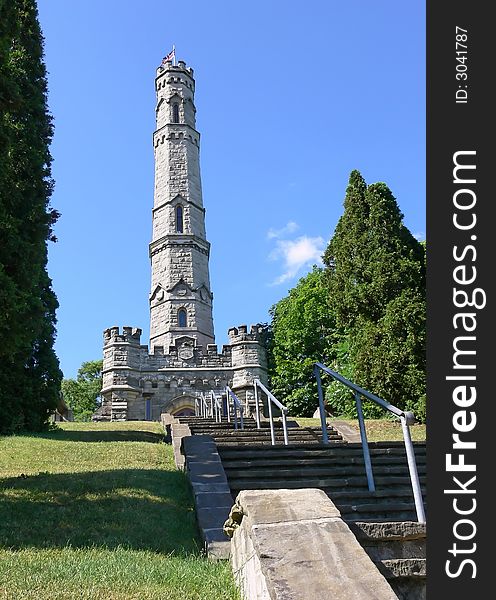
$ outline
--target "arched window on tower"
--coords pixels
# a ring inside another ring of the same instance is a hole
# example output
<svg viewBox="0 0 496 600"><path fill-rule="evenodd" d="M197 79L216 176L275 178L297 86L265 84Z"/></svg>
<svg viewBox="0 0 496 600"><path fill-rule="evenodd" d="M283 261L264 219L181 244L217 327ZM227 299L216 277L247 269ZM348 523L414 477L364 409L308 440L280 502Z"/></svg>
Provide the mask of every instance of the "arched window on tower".
<svg viewBox="0 0 496 600"><path fill-rule="evenodd" d="M179 233L183 233L184 231L183 207L181 205L177 205L175 210L176 222L176 232Z"/></svg>
<svg viewBox="0 0 496 600"><path fill-rule="evenodd" d="M178 312L178 323L179 327L187 327L187 314L185 309L181 308Z"/></svg>
<svg viewBox="0 0 496 600"><path fill-rule="evenodd" d="M179 123L179 105L177 102L172 104L172 122L175 123Z"/></svg>

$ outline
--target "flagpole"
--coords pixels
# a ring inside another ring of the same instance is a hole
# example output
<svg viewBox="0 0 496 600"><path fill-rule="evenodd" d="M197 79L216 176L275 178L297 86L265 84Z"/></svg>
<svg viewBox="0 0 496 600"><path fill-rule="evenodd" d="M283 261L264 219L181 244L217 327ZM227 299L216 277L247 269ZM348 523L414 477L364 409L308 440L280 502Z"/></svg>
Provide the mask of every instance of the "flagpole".
<svg viewBox="0 0 496 600"><path fill-rule="evenodd" d="M175 44L173 44L173 48L174 66L177 66L177 62L175 48Z"/></svg>

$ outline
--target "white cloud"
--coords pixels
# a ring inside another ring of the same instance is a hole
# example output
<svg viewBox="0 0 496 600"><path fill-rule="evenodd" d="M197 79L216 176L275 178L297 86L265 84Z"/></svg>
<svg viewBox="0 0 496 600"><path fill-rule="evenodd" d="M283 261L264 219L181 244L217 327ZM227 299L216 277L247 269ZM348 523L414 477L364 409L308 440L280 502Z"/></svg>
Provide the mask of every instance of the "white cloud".
<svg viewBox="0 0 496 600"><path fill-rule="evenodd" d="M315 237L301 236L293 240L276 240L276 246L269 255L269 259L274 260L282 260L284 272L272 282L272 285L277 285L294 278L304 267L310 267L314 264L322 264L322 255L324 251L325 243L323 237Z"/></svg>
<svg viewBox="0 0 496 600"><path fill-rule="evenodd" d="M273 239L277 238L278 239L284 237L285 235L293 233L298 230L299 226L296 222L290 221L282 228L278 230L271 228L267 233L267 239Z"/></svg>
<svg viewBox="0 0 496 600"><path fill-rule="evenodd" d="M417 232L412 235L419 241L421 241L425 240L425 233L423 232Z"/></svg>

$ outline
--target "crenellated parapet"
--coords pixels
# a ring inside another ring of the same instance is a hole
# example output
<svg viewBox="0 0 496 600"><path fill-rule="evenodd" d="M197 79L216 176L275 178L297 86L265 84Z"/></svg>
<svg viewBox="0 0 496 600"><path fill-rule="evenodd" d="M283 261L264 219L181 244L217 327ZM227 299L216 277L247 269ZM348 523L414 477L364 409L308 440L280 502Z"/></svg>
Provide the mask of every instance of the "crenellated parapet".
<svg viewBox="0 0 496 600"><path fill-rule="evenodd" d="M168 61L158 67L156 73L157 80L156 81L156 88L157 90L165 84L175 84L180 83L189 86L194 85L194 69L191 67L186 65L185 61L179 59L177 65L173 65L172 61ZM163 81L159 80L163 78Z"/></svg>
<svg viewBox="0 0 496 600"><path fill-rule="evenodd" d="M245 399L248 404L254 399L253 388L253 383L254 379L259 379L262 383L267 384L267 364L266 351L263 342L263 326L259 324L251 325L250 329L245 325L230 328L228 332L232 356L233 390L237 395Z"/></svg>
<svg viewBox="0 0 496 600"><path fill-rule="evenodd" d="M138 328L127 326L122 327L122 333L119 326L114 326L104 330L104 346L114 343L126 343L139 346L142 330Z"/></svg>

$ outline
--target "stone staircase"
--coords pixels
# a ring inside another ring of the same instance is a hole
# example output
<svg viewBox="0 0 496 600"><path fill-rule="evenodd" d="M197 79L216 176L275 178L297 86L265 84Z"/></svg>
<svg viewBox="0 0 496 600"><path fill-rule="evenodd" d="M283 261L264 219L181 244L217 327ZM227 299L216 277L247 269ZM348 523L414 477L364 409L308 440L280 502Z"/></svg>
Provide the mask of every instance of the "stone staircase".
<svg viewBox="0 0 496 600"><path fill-rule="evenodd" d="M188 424L193 435L211 435L215 441L233 498L242 490L317 488L323 490L340 511L362 545L401 600L421 600L425 599L425 526L417 523L405 449L403 442L374 442L369 444L376 489L372 494L368 489L361 444L345 442L336 430L329 428L330 445L323 445L319 428L288 426L289 445L283 445L283 433L279 423L276 432L276 446L271 445L270 430L267 423L258 431L254 419L244 419L245 430L233 430L233 424L194 417L180 417L179 422ZM425 502L426 464L426 449L424 443L414 443L414 449Z"/></svg>
<svg viewBox="0 0 496 600"><path fill-rule="evenodd" d="M233 445L233 438L230 434L228 444L218 438L217 446L233 496L243 489L275 489L320 488L327 494L339 509L345 520L408 521L416 519L412 491L404 446L402 442L377 442L369 444L376 489L372 494L368 490L361 444L337 442L326 445L315 443L311 445L298 443L287 446L265 446ZM415 443L415 451L420 480L425 492L425 444Z"/></svg>
<svg viewBox="0 0 496 600"><path fill-rule="evenodd" d="M349 524L351 529L362 546L391 586L398 597L407 600L425 600L426 559L426 525L413 522L363 522L357 521Z"/></svg>
<svg viewBox="0 0 496 600"><path fill-rule="evenodd" d="M206 419L195 417L178 417L178 421L182 424L187 424L191 431L192 435L211 435L216 443L226 447L251 447L266 446L271 444L271 436L269 422L261 422L262 429L257 429L255 420L251 418L244 418L244 429L234 429L233 423L224 418L220 424L213 419ZM299 427L295 421L288 421L288 440L290 444L311 444L322 443L322 433L320 427ZM275 441L278 446L284 444L282 422L275 421ZM333 442L344 442L342 437L333 427L328 427L329 440Z"/></svg>

